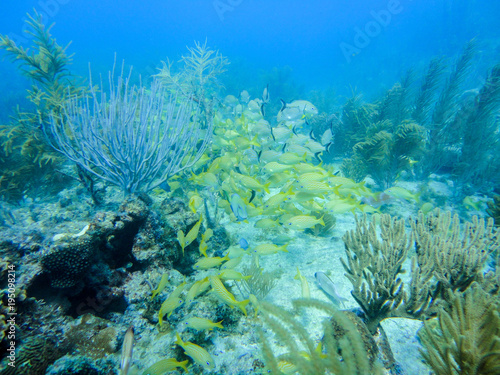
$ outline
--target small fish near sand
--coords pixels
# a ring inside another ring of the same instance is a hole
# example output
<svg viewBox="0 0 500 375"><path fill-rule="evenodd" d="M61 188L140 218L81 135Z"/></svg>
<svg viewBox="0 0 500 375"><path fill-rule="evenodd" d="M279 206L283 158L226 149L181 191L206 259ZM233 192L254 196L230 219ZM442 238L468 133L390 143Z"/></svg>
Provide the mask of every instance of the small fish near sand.
<svg viewBox="0 0 500 375"><path fill-rule="evenodd" d="M349 300L343 297L339 294L335 285L327 275L323 272L316 272L314 276L315 276L317 282L320 287L335 304L344 307L344 303Z"/></svg>

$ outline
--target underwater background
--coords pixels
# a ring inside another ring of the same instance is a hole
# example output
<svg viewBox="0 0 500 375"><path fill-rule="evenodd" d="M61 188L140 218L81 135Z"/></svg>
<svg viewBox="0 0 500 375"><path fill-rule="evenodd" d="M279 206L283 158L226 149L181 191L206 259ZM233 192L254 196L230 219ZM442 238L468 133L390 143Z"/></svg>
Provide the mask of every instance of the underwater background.
<svg viewBox="0 0 500 375"><path fill-rule="evenodd" d="M2 4L0 31L0 374L170 374L500 374L500 231L500 52L499 1L490 0L379 0L281 1L245 0L126 1L28 0Z"/></svg>

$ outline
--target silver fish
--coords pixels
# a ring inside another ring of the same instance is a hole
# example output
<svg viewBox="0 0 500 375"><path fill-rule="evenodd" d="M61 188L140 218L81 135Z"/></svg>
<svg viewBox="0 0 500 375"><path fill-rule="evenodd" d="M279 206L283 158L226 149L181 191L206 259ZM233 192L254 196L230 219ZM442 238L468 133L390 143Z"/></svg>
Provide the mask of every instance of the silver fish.
<svg viewBox="0 0 500 375"><path fill-rule="evenodd" d="M120 368L120 375L127 375L129 370L132 359L133 350L134 342L134 330L132 325L127 331L124 337L122 348L122 352Z"/></svg>
<svg viewBox="0 0 500 375"><path fill-rule="evenodd" d="M344 306L344 302L349 300L339 295L337 291L336 287L329 277L325 273L321 272L316 272L314 275L321 289L332 299L335 304L339 305Z"/></svg>

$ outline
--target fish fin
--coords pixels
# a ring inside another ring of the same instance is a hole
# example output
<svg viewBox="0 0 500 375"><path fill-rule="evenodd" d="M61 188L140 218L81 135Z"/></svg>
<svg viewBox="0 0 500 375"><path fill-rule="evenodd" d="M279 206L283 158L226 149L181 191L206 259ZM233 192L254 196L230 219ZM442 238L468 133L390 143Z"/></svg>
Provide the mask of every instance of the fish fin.
<svg viewBox="0 0 500 375"><path fill-rule="evenodd" d="M315 141L317 141L316 136L315 138L314 132L312 129L309 134L309 137ZM306 123L307 125L307 122Z"/></svg>
<svg viewBox="0 0 500 375"><path fill-rule="evenodd" d="M247 315L246 308L245 308L248 303L249 303L249 299L248 299L241 301L237 302L236 306L243 312L246 317Z"/></svg>
<svg viewBox="0 0 500 375"><path fill-rule="evenodd" d="M321 158L320 157L321 153L322 155L322 151L315 153L314 155L317 160L321 163L323 162Z"/></svg>
<svg viewBox="0 0 500 375"><path fill-rule="evenodd" d="M178 332L176 332L176 338L175 343L180 346L182 346L184 343L181 338Z"/></svg>
<svg viewBox="0 0 500 375"><path fill-rule="evenodd" d="M251 192L251 196L248 202L249 203L251 203L254 198L255 198L256 194L255 190L252 190Z"/></svg>
<svg viewBox="0 0 500 375"><path fill-rule="evenodd" d="M265 117L265 103L262 103L262 104L260 108L262 116Z"/></svg>
<svg viewBox="0 0 500 375"><path fill-rule="evenodd" d="M325 215L321 216L319 220L319 224L323 225L324 226L325 226L324 219L323 221L324 216Z"/></svg>
<svg viewBox="0 0 500 375"><path fill-rule="evenodd" d="M281 113L284 109L285 109L287 105L286 102L282 99L280 99L281 104L282 106L280 110Z"/></svg>
<svg viewBox="0 0 500 375"><path fill-rule="evenodd" d="M189 362L189 360L184 360L186 361L180 362L179 361L178 366L182 368L186 372L188 372L187 365Z"/></svg>
<svg viewBox="0 0 500 375"><path fill-rule="evenodd" d="M297 273L294 278L296 280L300 280L300 275L301 277L300 272L298 266L297 267Z"/></svg>
<svg viewBox="0 0 500 375"><path fill-rule="evenodd" d="M330 154L332 154L332 150L333 142L329 142L326 146L326 151Z"/></svg>
<svg viewBox="0 0 500 375"><path fill-rule="evenodd" d="M269 185L270 187L271 182L269 182L263 186L266 193L269 194L270 194Z"/></svg>

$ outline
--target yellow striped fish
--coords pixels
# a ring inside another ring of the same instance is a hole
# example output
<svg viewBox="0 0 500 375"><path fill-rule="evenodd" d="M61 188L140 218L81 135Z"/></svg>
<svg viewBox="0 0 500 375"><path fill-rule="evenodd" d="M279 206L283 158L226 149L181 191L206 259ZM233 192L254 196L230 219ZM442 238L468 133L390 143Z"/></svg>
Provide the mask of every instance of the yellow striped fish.
<svg viewBox="0 0 500 375"><path fill-rule="evenodd" d="M302 294L302 298L310 298L310 289L306 278L303 276L301 274L298 267L297 268L297 275L293 278L301 281Z"/></svg>
<svg viewBox="0 0 500 375"><path fill-rule="evenodd" d="M198 331L209 330L211 330L216 327L223 329L224 328L221 323L222 323L222 320L216 323L208 319L196 317L192 317L184 321L186 327L194 329Z"/></svg>
<svg viewBox="0 0 500 375"><path fill-rule="evenodd" d="M178 286L169 296L163 303L160 308L159 315L159 324L162 325L163 321L163 316L167 313L169 318L170 316L175 309L183 304L183 302L180 296L187 282L184 282Z"/></svg>
<svg viewBox="0 0 500 375"><path fill-rule="evenodd" d="M151 299L152 299L158 294L162 292L166 285L168 281L168 274L166 273L164 273L157 288L156 289L152 291L152 294Z"/></svg>
<svg viewBox="0 0 500 375"><path fill-rule="evenodd" d="M195 298L206 290L207 290L210 284L207 276L205 278L194 283L189 290L186 296L186 302L189 303L193 302Z"/></svg>
<svg viewBox="0 0 500 375"><path fill-rule="evenodd" d="M215 368L215 363L211 355L203 348L193 343L189 342L183 342L179 334L176 332L176 339L175 343L180 346L184 349L186 355L192 358L194 362L202 366L207 370L211 370Z"/></svg>
<svg viewBox="0 0 500 375"><path fill-rule="evenodd" d="M302 230L313 227L318 224L325 226L325 224L322 217L318 219L316 217L305 215L299 215L290 218L284 222L284 226L291 229L298 230Z"/></svg>
<svg viewBox="0 0 500 375"><path fill-rule="evenodd" d="M288 244L286 244L282 246L278 246L274 244L263 244L256 246L253 250L253 252L257 254L262 256L275 254L279 252L279 251L288 252L287 248Z"/></svg>
<svg viewBox="0 0 500 375"><path fill-rule="evenodd" d="M212 276L208 279L210 279L210 283L212 290L221 300L227 304L232 308L236 306L243 312L246 317L247 313L245 307L249 303L249 299L242 301L237 301L234 296L227 290L221 280L216 276Z"/></svg>
<svg viewBox="0 0 500 375"><path fill-rule="evenodd" d="M200 259L195 263L193 267L196 269L208 269L216 267L223 263L224 261L228 261L230 259L227 254L225 257L205 257Z"/></svg>
<svg viewBox="0 0 500 375"><path fill-rule="evenodd" d="M143 372L143 375L162 375L167 372L172 371L179 367L183 368L186 373L187 369L188 359L182 362L178 362L175 358L164 359L159 361L155 363Z"/></svg>

